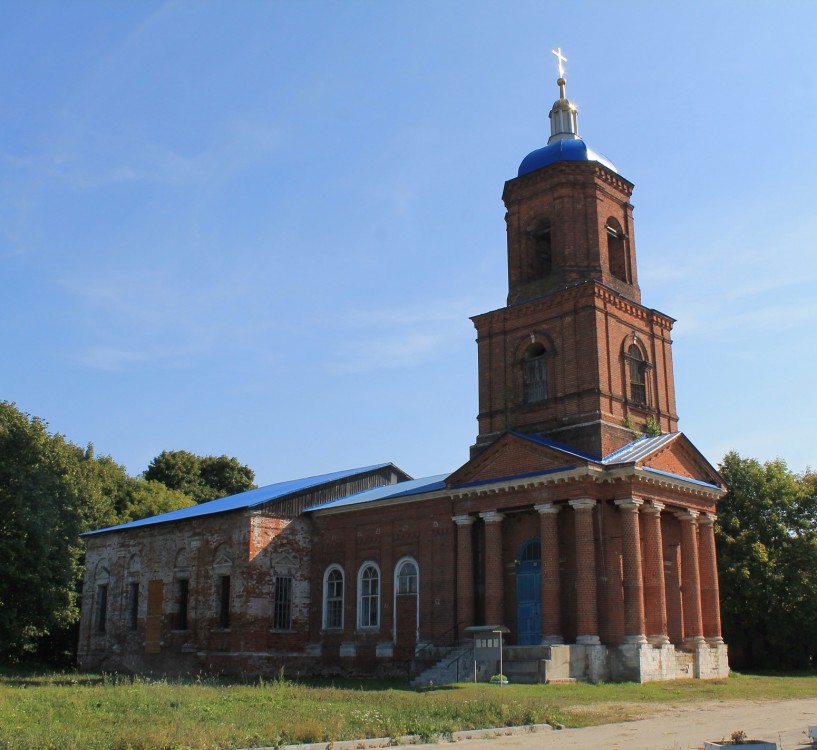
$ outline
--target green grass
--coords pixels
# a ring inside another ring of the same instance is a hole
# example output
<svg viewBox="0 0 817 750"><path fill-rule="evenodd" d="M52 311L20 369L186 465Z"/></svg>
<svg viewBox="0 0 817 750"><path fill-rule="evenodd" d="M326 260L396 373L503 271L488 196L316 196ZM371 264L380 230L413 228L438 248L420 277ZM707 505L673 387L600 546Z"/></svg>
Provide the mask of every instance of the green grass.
<svg viewBox="0 0 817 750"><path fill-rule="evenodd" d="M416 734L429 738L462 729L550 722L576 727L644 716L666 705L702 701L765 700L817 696L817 676L735 675L726 680L633 684L506 686L461 684L423 692L395 683L338 681L297 683L283 679L246 683L209 678L181 681L65 673L0 671L0 749L15 750L189 749L204 750Z"/></svg>

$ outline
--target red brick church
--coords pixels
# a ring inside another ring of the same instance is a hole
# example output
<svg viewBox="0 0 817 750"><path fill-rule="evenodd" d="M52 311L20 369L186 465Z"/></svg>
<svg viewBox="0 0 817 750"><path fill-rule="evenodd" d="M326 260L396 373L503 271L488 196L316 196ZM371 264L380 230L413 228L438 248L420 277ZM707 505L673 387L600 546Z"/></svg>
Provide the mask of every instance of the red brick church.
<svg viewBox="0 0 817 750"><path fill-rule="evenodd" d="M390 463L283 482L163 515L88 533L78 659L82 668L164 672L212 671L262 673L385 674L411 670L434 682L474 677L473 633L504 632L504 671L512 680L538 682L570 679L639 681L728 675L727 651L721 637L714 529L716 503L725 490L720 475L677 427L670 334L674 319L640 304L631 199L633 185L579 137L576 106L567 99L561 66L558 98L550 112L551 134L547 145L527 155L502 193L507 210L508 299L505 307L475 316L479 367L479 431L468 462L446 475L415 480ZM492 675L497 665L477 661L477 674Z"/></svg>

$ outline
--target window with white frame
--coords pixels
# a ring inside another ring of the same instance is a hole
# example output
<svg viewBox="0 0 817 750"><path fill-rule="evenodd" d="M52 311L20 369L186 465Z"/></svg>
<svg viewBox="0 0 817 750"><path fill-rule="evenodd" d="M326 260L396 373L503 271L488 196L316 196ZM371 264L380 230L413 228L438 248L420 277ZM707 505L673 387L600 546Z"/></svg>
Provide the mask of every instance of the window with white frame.
<svg viewBox="0 0 817 750"><path fill-rule="evenodd" d="M399 564L397 575L397 594L417 594L418 579L417 565L411 560L405 560Z"/></svg>
<svg viewBox="0 0 817 750"><path fill-rule="evenodd" d="M342 570L337 566L329 569L325 575L324 584L324 629L343 629L344 584L344 578Z"/></svg>
<svg viewBox="0 0 817 750"><path fill-rule="evenodd" d="M358 582L358 627L368 629L379 627L380 580L379 570L374 563L365 563L360 570Z"/></svg>

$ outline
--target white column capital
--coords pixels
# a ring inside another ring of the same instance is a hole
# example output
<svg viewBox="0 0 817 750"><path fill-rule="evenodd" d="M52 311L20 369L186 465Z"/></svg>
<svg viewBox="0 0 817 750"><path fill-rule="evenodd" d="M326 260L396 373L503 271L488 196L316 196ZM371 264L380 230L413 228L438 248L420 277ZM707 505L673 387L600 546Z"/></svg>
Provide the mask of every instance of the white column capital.
<svg viewBox="0 0 817 750"><path fill-rule="evenodd" d="M569 503L571 507L575 510L591 509L595 507L597 503L596 499L588 498L580 498L578 499L570 500Z"/></svg>
<svg viewBox="0 0 817 750"><path fill-rule="evenodd" d="M702 516L699 519L699 524L706 526L712 526L717 519L717 515L713 513L708 513L700 515Z"/></svg>
<svg viewBox="0 0 817 750"><path fill-rule="evenodd" d="M497 523L501 522L504 518L504 514L495 511L480 512L479 515L483 520L487 524Z"/></svg>
<svg viewBox="0 0 817 750"><path fill-rule="evenodd" d="M684 509L675 512L675 516L680 520L686 522L693 522L697 519L700 514L699 511L688 509Z"/></svg>
<svg viewBox="0 0 817 750"><path fill-rule="evenodd" d="M452 516L452 520L456 525L461 526L468 526L472 525L476 521L475 517L467 514L463 514L461 515L456 515Z"/></svg>
<svg viewBox="0 0 817 750"><path fill-rule="evenodd" d="M534 506L534 508L540 515L551 514L556 514L560 512L562 506L549 502L545 503L541 503Z"/></svg>
<svg viewBox="0 0 817 750"><path fill-rule="evenodd" d="M643 506L643 511L647 513L652 514L660 515L661 511L665 509L665 504L661 502L653 500Z"/></svg>
<svg viewBox="0 0 817 750"><path fill-rule="evenodd" d="M633 508L637 510L643 503L644 501L639 498L632 497L628 498L616 499L614 502L616 506L624 508Z"/></svg>

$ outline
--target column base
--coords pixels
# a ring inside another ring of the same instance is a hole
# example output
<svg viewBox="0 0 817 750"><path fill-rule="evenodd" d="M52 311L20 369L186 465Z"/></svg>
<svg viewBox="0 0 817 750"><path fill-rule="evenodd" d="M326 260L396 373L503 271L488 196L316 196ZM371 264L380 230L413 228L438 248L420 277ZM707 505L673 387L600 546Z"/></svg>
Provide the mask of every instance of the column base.
<svg viewBox="0 0 817 750"><path fill-rule="evenodd" d="M706 637L706 641L710 646L715 647L720 646L726 644L721 636L716 636L714 637Z"/></svg>
<svg viewBox="0 0 817 750"><path fill-rule="evenodd" d="M661 647L670 644L670 638L665 634L656 634L648 636L648 641L655 647Z"/></svg>
<svg viewBox="0 0 817 750"><path fill-rule="evenodd" d="M647 638L642 634L635 634L633 635L625 635L623 642L625 644L637 644L635 645L647 644Z"/></svg>
<svg viewBox="0 0 817 750"><path fill-rule="evenodd" d="M702 636L691 636L684 639L683 646L687 649L695 649L700 648L706 646L706 639Z"/></svg>
<svg viewBox="0 0 817 750"><path fill-rule="evenodd" d="M600 639L598 635L579 635L576 639L576 645L601 645Z"/></svg>

